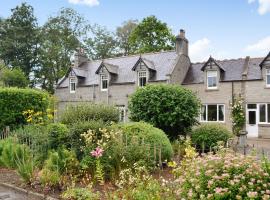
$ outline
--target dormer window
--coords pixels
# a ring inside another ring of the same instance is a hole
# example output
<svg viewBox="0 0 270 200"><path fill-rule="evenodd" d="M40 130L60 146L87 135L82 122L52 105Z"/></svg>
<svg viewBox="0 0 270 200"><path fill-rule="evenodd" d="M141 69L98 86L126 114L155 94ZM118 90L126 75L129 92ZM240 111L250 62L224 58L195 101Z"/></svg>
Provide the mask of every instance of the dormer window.
<svg viewBox="0 0 270 200"><path fill-rule="evenodd" d="M207 89L217 89L217 71L207 71Z"/></svg>
<svg viewBox="0 0 270 200"><path fill-rule="evenodd" d="M141 87L145 86L147 81L147 72L145 71L138 71L138 86Z"/></svg>
<svg viewBox="0 0 270 200"><path fill-rule="evenodd" d="M270 69L266 69L266 86L269 87L270 87Z"/></svg>
<svg viewBox="0 0 270 200"><path fill-rule="evenodd" d="M106 75L101 75L101 91L107 91L108 89L108 76Z"/></svg>
<svg viewBox="0 0 270 200"><path fill-rule="evenodd" d="M70 87L70 93L75 93L76 89L76 78L74 77L70 77L69 82L70 80L70 85L69 83Z"/></svg>

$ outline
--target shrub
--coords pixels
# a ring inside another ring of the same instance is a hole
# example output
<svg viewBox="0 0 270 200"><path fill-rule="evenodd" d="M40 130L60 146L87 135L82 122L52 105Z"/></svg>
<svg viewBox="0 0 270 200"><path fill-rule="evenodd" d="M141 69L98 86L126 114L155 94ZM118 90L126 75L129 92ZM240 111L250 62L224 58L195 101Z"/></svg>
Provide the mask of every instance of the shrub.
<svg viewBox="0 0 270 200"><path fill-rule="evenodd" d="M43 186L54 187L58 186L61 180L61 176L59 172L57 171L53 171L45 168L41 170L39 176L40 181Z"/></svg>
<svg viewBox="0 0 270 200"><path fill-rule="evenodd" d="M73 124L69 126L70 132L69 130L68 140L68 144L70 148L74 150L76 154L78 159L81 159L83 155L83 149L82 149L85 145L85 143L83 139L82 141L81 135L89 130L94 130L92 131L99 132L100 127L102 129L107 127L109 125L101 120L94 121L96 120L92 120L90 121L84 121L76 123Z"/></svg>
<svg viewBox="0 0 270 200"><path fill-rule="evenodd" d="M52 123L47 126L48 130L48 143L49 149L57 149L57 148L62 146L66 146L68 141L68 136L69 130L66 125L59 123Z"/></svg>
<svg viewBox="0 0 270 200"><path fill-rule="evenodd" d="M99 192L95 192L95 193L91 191L91 188L70 188L67 190L61 195L62 199L67 200L97 200L101 199L100 196Z"/></svg>
<svg viewBox="0 0 270 200"><path fill-rule="evenodd" d="M5 69L1 71L1 75L0 80L1 81L3 82L5 86L10 87L15 87L24 88L28 86L29 82L24 74L21 69L17 68L11 69L5 68Z"/></svg>
<svg viewBox="0 0 270 200"><path fill-rule="evenodd" d="M157 128L156 128L149 124L144 122L129 122L131 123L119 124L113 125L113 128L120 129L123 133L125 138L125 134L127 135L129 139L136 137L142 141L147 144L150 144L153 149L154 145L158 148L160 145L161 147L161 156L163 160L170 160L173 153L172 147L169 140L166 135L163 131ZM133 156L137 156L135 154L135 152ZM128 143L130 142L132 141L128 141Z"/></svg>
<svg viewBox="0 0 270 200"><path fill-rule="evenodd" d="M136 121L144 121L150 123L156 127L161 129L171 138L176 138L180 134L185 134L193 125L197 123L197 117L199 113L200 102L193 92L180 86L174 85L160 84L158 85L147 85L146 87L140 88L131 96L129 103L130 116L131 120Z"/></svg>
<svg viewBox="0 0 270 200"><path fill-rule="evenodd" d="M232 134L225 126L218 124L204 124L199 126L192 131L191 138L192 143L196 144L197 147L201 149L204 148L209 151L210 147L214 147L217 146L217 142L221 141L226 142L231 136L232 138Z"/></svg>
<svg viewBox="0 0 270 200"><path fill-rule="evenodd" d="M24 111L30 110L34 110L35 112L39 112L46 113L46 109L48 108L50 99L48 94L42 91L31 89L6 88L0 88L0 130L4 128L5 126L9 126L12 128L17 127L21 125L26 124L26 120L23 114Z"/></svg>
<svg viewBox="0 0 270 200"><path fill-rule="evenodd" d="M175 198L191 200L192 199L270 199L270 192L269 188L270 174L262 164L265 166L265 163L269 168L269 162L268 164L259 160L254 156L245 156L241 154L237 154L227 149L223 149L214 154L208 154L201 157L189 157L182 161L179 168L175 169L174 173L176 176L176 180L174 181L175 193Z"/></svg>
<svg viewBox="0 0 270 200"><path fill-rule="evenodd" d="M76 105L71 105L67 106L66 110L63 112L60 118L60 121L65 124L72 124L77 123L82 121L101 120L105 122L116 122L119 120L119 116L118 111L115 107L107 105L99 104L87 103L84 103Z"/></svg>

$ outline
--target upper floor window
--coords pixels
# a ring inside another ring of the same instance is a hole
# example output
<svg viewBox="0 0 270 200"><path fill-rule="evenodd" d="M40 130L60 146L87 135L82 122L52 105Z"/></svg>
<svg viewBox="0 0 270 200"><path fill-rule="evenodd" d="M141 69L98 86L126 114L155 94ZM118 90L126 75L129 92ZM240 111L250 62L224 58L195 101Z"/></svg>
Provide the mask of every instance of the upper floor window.
<svg viewBox="0 0 270 200"><path fill-rule="evenodd" d="M76 89L76 78L74 77L72 77L69 79L70 83L70 93L75 93Z"/></svg>
<svg viewBox="0 0 270 200"><path fill-rule="evenodd" d="M147 81L147 72L145 71L138 71L138 86L141 87L145 86Z"/></svg>
<svg viewBox="0 0 270 200"><path fill-rule="evenodd" d="M202 105L201 110L201 121L204 122L224 122L225 120L225 105L223 104L204 104L206 105Z"/></svg>
<svg viewBox="0 0 270 200"><path fill-rule="evenodd" d="M207 71L207 88L210 89L217 89L217 71Z"/></svg>
<svg viewBox="0 0 270 200"><path fill-rule="evenodd" d="M269 87L270 87L270 69L266 69L266 86Z"/></svg>
<svg viewBox="0 0 270 200"><path fill-rule="evenodd" d="M101 75L101 91L107 91L108 89L108 76L106 75Z"/></svg>

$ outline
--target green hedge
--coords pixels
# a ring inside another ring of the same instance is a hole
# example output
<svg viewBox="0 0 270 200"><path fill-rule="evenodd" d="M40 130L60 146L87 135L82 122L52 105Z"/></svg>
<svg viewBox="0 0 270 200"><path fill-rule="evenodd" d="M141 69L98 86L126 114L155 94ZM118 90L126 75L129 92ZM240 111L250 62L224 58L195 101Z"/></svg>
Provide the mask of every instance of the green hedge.
<svg viewBox="0 0 270 200"><path fill-rule="evenodd" d="M35 112L42 111L40 112L45 112L49 105L50 99L48 94L42 91L33 89L6 88L0 88L0 129L2 129L6 126L10 126L12 128L17 127L26 123L25 117L23 116L23 112L29 110L34 110Z"/></svg>

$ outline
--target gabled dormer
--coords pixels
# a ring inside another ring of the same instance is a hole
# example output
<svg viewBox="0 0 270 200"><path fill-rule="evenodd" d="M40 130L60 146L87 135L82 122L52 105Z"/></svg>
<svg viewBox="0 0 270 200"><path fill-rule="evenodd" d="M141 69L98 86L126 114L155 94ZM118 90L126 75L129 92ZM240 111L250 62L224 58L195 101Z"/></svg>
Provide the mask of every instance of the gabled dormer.
<svg viewBox="0 0 270 200"><path fill-rule="evenodd" d="M69 80L69 89L70 93L75 93L76 91L77 86L85 81L86 76L87 72L88 71L75 67L70 67L67 73L66 74L66 78L70 79Z"/></svg>
<svg viewBox="0 0 270 200"><path fill-rule="evenodd" d="M270 88L270 51L268 54L263 60L260 64L261 69L263 78L265 81L267 89L268 88Z"/></svg>
<svg viewBox="0 0 270 200"><path fill-rule="evenodd" d="M134 66L133 66L132 70L136 72L136 76L137 76L136 80L137 80L136 82L139 87L143 87L144 86L150 81L155 79L156 71L155 67L154 62L151 61L147 59L140 56L138 60Z"/></svg>
<svg viewBox="0 0 270 200"><path fill-rule="evenodd" d="M110 84L111 83L117 78L118 72L118 66L104 62L103 60L95 73L99 75L100 77L100 87L101 91L107 91Z"/></svg>
<svg viewBox="0 0 270 200"><path fill-rule="evenodd" d="M210 57L206 63L205 63L201 69L204 73L204 79L206 84L207 90L217 90L218 88L219 83L223 76L225 72L224 68L218 63L215 60L215 59L210 56Z"/></svg>

